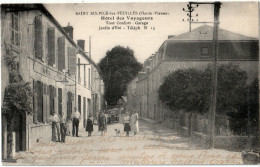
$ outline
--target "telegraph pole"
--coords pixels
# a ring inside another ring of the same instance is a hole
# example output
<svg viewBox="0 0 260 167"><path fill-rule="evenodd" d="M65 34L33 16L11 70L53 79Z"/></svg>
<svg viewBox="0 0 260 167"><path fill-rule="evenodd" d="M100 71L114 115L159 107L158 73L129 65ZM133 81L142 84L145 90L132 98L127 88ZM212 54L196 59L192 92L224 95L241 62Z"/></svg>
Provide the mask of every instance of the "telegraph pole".
<svg viewBox="0 0 260 167"><path fill-rule="evenodd" d="M212 80L211 97L210 102L209 115L208 119L209 117L209 141L208 139L210 149L214 148L214 144L215 126L215 121L217 96L217 84L218 78L217 74L218 70L217 71L218 51L218 40L219 20L219 15L221 3L219 2L189 2L188 6L187 4L188 10L185 10L183 7L183 11L189 13L187 14L189 18L190 19L186 19L190 22L190 31L191 29L191 23L214 23L213 34L213 48L212 67L212 76L211 74ZM195 21L191 18L194 17L190 14L194 11L192 4L197 4L197 8L199 4L214 4L214 22L193 22Z"/></svg>
<svg viewBox="0 0 260 167"><path fill-rule="evenodd" d="M218 56L218 39L219 21L219 15L221 2L215 2L214 5L214 20L213 39L213 55L214 53L213 62L213 66L212 81L211 100L211 104L209 118L210 116L210 127L209 134L210 132L209 143L209 147L210 149L214 148L214 144L215 138L214 140L215 130L215 116L216 112L217 90L217 82L218 78L217 74L218 70L217 66Z"/></svg>
<svg viewBox="0 0 260 167"><path fill-rule="evenodd" d="M194 12L194 8L197 8L198 6L198 4L195 5L197 6L191 6L196 3L191 2L190 1L188 5L187 3L187 11L184 7L183 10L185 12L187 12L187 16L190 17L186 20L189 22L189 32L191 32L191 24L194 20L193 21L192 17L198 17L198 14L197 14L194 16L192 16L192 12ZM183 21L185 21L184 18Z"/></svg>

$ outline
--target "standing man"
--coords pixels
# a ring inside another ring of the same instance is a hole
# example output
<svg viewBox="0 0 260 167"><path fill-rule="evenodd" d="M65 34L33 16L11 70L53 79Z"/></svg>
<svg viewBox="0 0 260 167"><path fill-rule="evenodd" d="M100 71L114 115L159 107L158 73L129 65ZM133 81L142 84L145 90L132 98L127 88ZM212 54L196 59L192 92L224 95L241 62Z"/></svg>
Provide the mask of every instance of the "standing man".
<svg viewBox="0 0 260 167"><path fill-rule="evenodd" d="M79 137L78 134L79 121L81 117L81 116L76 107L74 107L74 112L72 116L73 122L73 128L72 133L74 138L75 134L75 128L76 130L76 137Z"/></svg>
<svg viewBox="0 0 260 167"><path fill-rule="evenodd" d="M50 119L52 123L52 140L56 142L60 142L61 141L60 138L60 119L58 115L58 114L53 111L52 113L52 117Z"/></svg>
<svg viewBox="0 0 260 167"><path fill-rule="evenodd" d="M60 119L60 123L61 135L61 142L65 143L66 131L66 124L65 126L66 122L66 118L64 113L63 111Z"/></svg>

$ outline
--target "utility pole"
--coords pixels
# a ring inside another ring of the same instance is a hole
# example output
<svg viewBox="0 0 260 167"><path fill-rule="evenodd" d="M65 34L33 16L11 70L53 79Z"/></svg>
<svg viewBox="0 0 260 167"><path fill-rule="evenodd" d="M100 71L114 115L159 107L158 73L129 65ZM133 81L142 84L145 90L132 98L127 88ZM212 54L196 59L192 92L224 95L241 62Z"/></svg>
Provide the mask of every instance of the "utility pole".
<svg viewBox="0 0 260 167"><path fill-rule="evenodd" d="M188 6L187 4L188 10L183 9L184 12L188 12L189 19L186 19L189 21L190 25L190 31L191 29L191 23L214 23L213 34L213 49L212 68L212 76L211 74L212 80L211 97L210 101L209 116L209 147L210 149L214 148L214 144L215 126L215 121L217 96L217 82L218 80L217 75L218 69L217 71L218 51L218 40L219 20L219 15L221 3L219 2L189 2ZM194 11L192 4L197 4L197 8L199 4L214 4L214 22L194 22L190 13Z"/></svg>
<svg viewBox="0 0 260 167"><path fill-rule="evenodd" d="M91 59L91 35L89 38L89 56Z"/></svg>
<svg viewBox="0 0 260 167"><path fill-rule="evenodd" d="M218 39L219 21L219 15L221 2L215 2L214 5L214 20L213 39L213 53L214 55L212 64L213 64L212 82L211 99L211 104L209 116L210 118L210 127L209 134L210 132L209 143L209 147L210 149L214 148L214 144L215 126L215 116L216 112L217 90L217 81L218 77L217 74L218 70L217 66L218 56Z"/></svg>
<svg viewBox="0 0 260 167"><path fill-rule="evenodd" d="M191 2L190 1L188 5L187 3L187 9L186 11L184 7L183 10L185 12L187 12L187 16L190 17L186 20L189 22L189 32L191 32L191 24L194 20L193 21L192 17L198 17L198 14L197 14L194 16L192 16L192 12L194 12L194 8L197 8L198 7L198 3L196 6L193 6L191 5L196 3ZM183 21L185 21L184 18Z"/></svg>

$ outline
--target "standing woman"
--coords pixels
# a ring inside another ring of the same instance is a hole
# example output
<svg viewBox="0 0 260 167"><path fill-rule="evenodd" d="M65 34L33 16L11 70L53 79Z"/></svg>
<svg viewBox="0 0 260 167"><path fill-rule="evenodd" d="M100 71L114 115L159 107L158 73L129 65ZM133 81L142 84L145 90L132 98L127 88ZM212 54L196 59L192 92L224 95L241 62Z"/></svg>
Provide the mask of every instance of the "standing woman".
<svg viewBox="0 0 260 167"><path fill-rule="evenodd" d="M129 131L131 131L130 122L130 117L128 112L126 112L126 115L124 117L124 131L126 131L126 136L129 136Z"/></svg>
<svg viewBox="0 0 260 167"><path fill-rule="evenodd" d="M91 136L91 134L93 130L93 118L91 112L88 117L87 122L86 131L88 131L88 136Z"/></svg>
<svg viewBox="0 0 260 167"><path fill-rule="evenodd" d="M98 128L100 132L101 130L101 135L105 134L104 133L105 127L105 117L104 113L100 112L98 119L98 126L99 124Z"/></svg>
<svg viewBox="0 0 260 167"><path fill-rule="evenodd" d="M136 133L139 132L138 116L137 112L134 112L131 117L131 129L134 133L134 135L138 134Z"/></svg>

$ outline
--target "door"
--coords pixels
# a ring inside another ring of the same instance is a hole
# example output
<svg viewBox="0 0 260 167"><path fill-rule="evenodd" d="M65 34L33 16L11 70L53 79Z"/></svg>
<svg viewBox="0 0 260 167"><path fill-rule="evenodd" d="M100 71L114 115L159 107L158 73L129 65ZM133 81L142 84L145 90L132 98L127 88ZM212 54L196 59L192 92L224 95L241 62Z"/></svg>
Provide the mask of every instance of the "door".
<svg viewBox="0 0 260 167"><path fill-rule="evenodd" d="M80 113L81 115L81 97L82 96L78 95L78 110Z"/></svg>
<svg viewBox="0 0 260 167"><path fill-rule="evenodd" d="M37 114L37 118L38 122L41 122L42 124L43 120L43 86L42 82L38 81L37 82L37 90L36 88L37 94L37 104L38 102L37 107L38 105L37 110L38 108Z"/></svg>
<svg viewBox="0 0 260 167"><path fill-rule="evenodd" d="M86 125L86 97L83 97L83 124L85 128Z"/></svg>
<svg viewBox="0 0 260 167"><path fill-rule="evenodd" d="M67 94L67 119L70 120L71 119L72 109L72 94L73 93L69 92Z"/></svg>
<svg viewBox="0 0 260 167"><path fill-rule="evenodd" d="M91 111L91 100L89 99L87 99L87 113L91 113L90 109ZM91 114L93 115L92 116L96 119L96 112L95 112Z"/></svg>
<svg viewBox="0 0 260 167"><path fill-rule="evenodd" d="M62 89L60 88L58 88L58 113L60 117L62 114Z"/></svg>

